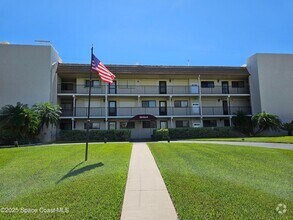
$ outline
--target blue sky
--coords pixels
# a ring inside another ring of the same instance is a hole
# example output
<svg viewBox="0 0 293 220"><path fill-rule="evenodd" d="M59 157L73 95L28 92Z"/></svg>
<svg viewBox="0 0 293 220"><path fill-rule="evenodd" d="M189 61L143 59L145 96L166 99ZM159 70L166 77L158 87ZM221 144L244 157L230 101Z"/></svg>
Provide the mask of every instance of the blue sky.
<svg viewBox="0 0 293 220"><path fill-rule="evenodd" d="M222 65L239 66L243 64L250 55L259 52L284 53L293 53L293 0L172 0L135 0L131 1L91 0L41 0L37 1L27 0L0 0L1 5L0 12L0 41L6 41L16 44L34 44L35 39L50 40L59 53L64 62L83 63L89 63L91 44L94 44L95 54L103 63L124 64L187 65L189 59L190 65Z"/></svg>

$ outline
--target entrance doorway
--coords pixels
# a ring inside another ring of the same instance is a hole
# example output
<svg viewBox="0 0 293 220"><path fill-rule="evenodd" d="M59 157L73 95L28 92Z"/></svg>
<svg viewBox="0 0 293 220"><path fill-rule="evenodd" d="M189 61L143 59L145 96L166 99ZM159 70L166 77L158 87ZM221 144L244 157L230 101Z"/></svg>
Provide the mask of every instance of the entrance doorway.
<svg viewBox="0 0 293 220"><path fill-rule="evenodd" d="M112 84L109 83L109 94L117 94L117 82L114 80Z"/></svg>
<svg viewBox="0 0 293 220"><path fill-rule="evenodd" d="M228 107L228 103L225 99L223 102L222 100L223 110L223 115L228 115L229 114Z"/></svg>
<svg viewBox="0 0 293 220"><path fill-rule="evenodd" d="M160 101L159 104L159 115L167 115L167 102L165 101Z"/></svg>
<svg viewBox="0 0 293 220"><path fill-rule="evenodd" d="M108 110L109 116L116 116L117 114L117 112L116 101L109 101L109 109Z"/></svg>
<svg viewBox="0 0 293 220"><path fill-rule="evenodd" d="M159 94L166 94L167 92L167 85L166 81L159 81Z"/></svg>
<svg viewBox="0 0 293 220"><path fill-rule="evenodd" d="M222 94L229 94L229 85L228 81L222 81Z"/></svg>

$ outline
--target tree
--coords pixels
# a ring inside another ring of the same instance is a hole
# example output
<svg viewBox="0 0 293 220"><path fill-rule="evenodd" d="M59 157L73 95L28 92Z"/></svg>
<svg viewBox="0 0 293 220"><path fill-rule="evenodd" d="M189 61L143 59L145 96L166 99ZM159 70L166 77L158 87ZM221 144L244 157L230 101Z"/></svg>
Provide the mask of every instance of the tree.
<svg viewBox="0 0 293 220"><path fill-rule="evenodd" d="M39 103L33 106L33 110L39 115L40 120L39 131L44 127L44 124L48 129L49 125L57 125L59 118L62 112L61 111L61 107L58 105L53 105L47 102L45 103Z"/></svg>
<svg viewBox="0 0 293 220"><path fill-rule="evenodd" d="M287 131L288 132L288 136L292 136L293 126L293 120L289 123L290 122L282 124L281 129Z"/></svg>
<svg viewBox="0 0 293 220"><path fill-rule="evenodd" d="M37 128L38 130L39 124L40 123L39 116L32 109L28 108L28 106L18 102L16 106L10 105L3 106L0 112L0 128L10 135L11 136L16 139L21 139L23 138L36 136L38 133Z"/></svg>
<svg viewBox="0 0 293 220"><path fill-rule="evenodd" d="M27 137L32 139L33 138L39 134L40 119L39 116L34 110L29 108L25 108L24 110L25 122L25 126L24 130Z"/></svg>
<svg viewBox="0 0 293 220"><path fill-rule="evenodd" d="M14 133L15 136L18 137L22 136L24 130L25 124L25 116L24 109L27 108L27 105L24 105L18 102L16 106L11 105L7 105L3 107L2 107L1 111L0 124L0 128L4 130L8 130L12 134Z"/></svg>
<svg viewBox="0 0 293 220"><path fill-rule="evenodd" d="M257 128L257 129L254 133L254 135L256 135L264 131L269 130L277 131L279 130L281 126L281 122L278 116L264 112L262 112L253 116L252 119L253 127Z"/></svg>
<svg viewBox="0 0 293 220"><path fill-rule="evenodd" d="M252 122L251 117L246 115L244 112L240 111L239 110L236 114L236 116L232 118L232 122L235 128L235 129L248 136L254 135L253 134L253 126Z"/></svg>

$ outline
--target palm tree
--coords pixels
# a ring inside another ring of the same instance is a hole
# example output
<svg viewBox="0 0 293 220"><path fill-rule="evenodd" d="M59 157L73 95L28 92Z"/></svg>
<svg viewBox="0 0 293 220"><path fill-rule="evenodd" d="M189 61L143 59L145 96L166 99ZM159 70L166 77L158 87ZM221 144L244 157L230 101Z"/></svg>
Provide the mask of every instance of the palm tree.
<svg viewBox="0 0 293 220"><path fill-rule="evenodd" d="M62 112L61 111L61 107L58 105L53 105L47 102L45 103L39 103L33 106L34 111L38 114L40 119L40 123L39 130L41 130L44 126L45 125L48 129L49 125L56 126L58 122L60 116Z"/></svg>
<svg viewBox="0 0 293 220"><path fill-rule="evenodd" d="M282 124L281 129L284 130L288 132L288 136L292 136L293 126L293 119L290 123L286 123Z"/></svg>
<svg viewBox="0 0 293 220"><path fill-rule="evenodd" d="M271 130L275 131L279 130L281 126L281 122L278 116L264 112L262 112L257 114L252 117L253 126L259 129L255 132L253 133L256 135L262 132L267 130Z"/></svg>
<svg viewBox="0 0 293 220"><path fill-rule="evenodd" d="M253 133L253 125L251 119L252 118L243 112L242 111L238 111L236 115L232 118L232 122L235 128L235 129L248 136L251 136Z"/></svg>
<svg viewBox="0 0 293 220"><path fill-rule="evenodd" d="M18 102L15 106L11 105L7 105L3 107L0 111L0 128L9 133L15 139L19 139L27 137L32 137L37 135L38 134L38 130L39 124L40 123L38 115L27 106Z"/></svg>
<svg viewBox="0 0 293 220"><path fill-rule="evenodd" d="M18 102L16 106L11 105L7 105L3 107L2 107L0 115L0 128L4 130L14 131L15 136L21 136L21 135L23 132L25 123L24 110L27 106L22 104Z"/></svg>

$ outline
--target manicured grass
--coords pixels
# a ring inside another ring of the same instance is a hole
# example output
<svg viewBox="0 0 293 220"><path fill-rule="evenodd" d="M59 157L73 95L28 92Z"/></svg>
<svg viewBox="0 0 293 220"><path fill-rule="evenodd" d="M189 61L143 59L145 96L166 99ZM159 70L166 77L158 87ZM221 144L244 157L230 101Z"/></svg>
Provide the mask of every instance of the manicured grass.
<svg viewBox="0 0 293 220"><path fill-rule="evenodd" d="M292 188L293 178L292 174L293 166L293 151L287 150L219 145L213 144L177 143L150 143L149 145L158 165L167 187L173 200L180 219L276 219L280 218L287 219L293 219L292 209L293 205L293 193ZM287 212L281 215L276 212L276 208L279 203L287 205Z"/></svg>
<svg viewBox="0 0 293 220"><path fill-rule="evenodd" d="M275 143L288 143L293 144L293 136L278 136L274 137L254 137L236 138L213 138L195 139L191 139L194 140L200 140L217 141L235 141L254 142L258 142Z"/></svg>
<svg viewBox="0 0 293 220"><path fill-rule="evenodd" d="M85 144L69 145L28 147L7 149L0 149L0 219L106 219L119 219L121 212L131 150L131 144L111 143L106 144L89 144L89 160L83 163ZM59 212L51 213L40 213L45 210L39 208L43 208L47 209L60 208L69 208L68 214ZM33 214L21 214L21 207L26 208L37 209L37 213ZM5 207L12 208L18 208L18 210L11 210L19 213L3 213Z"/></svg>

